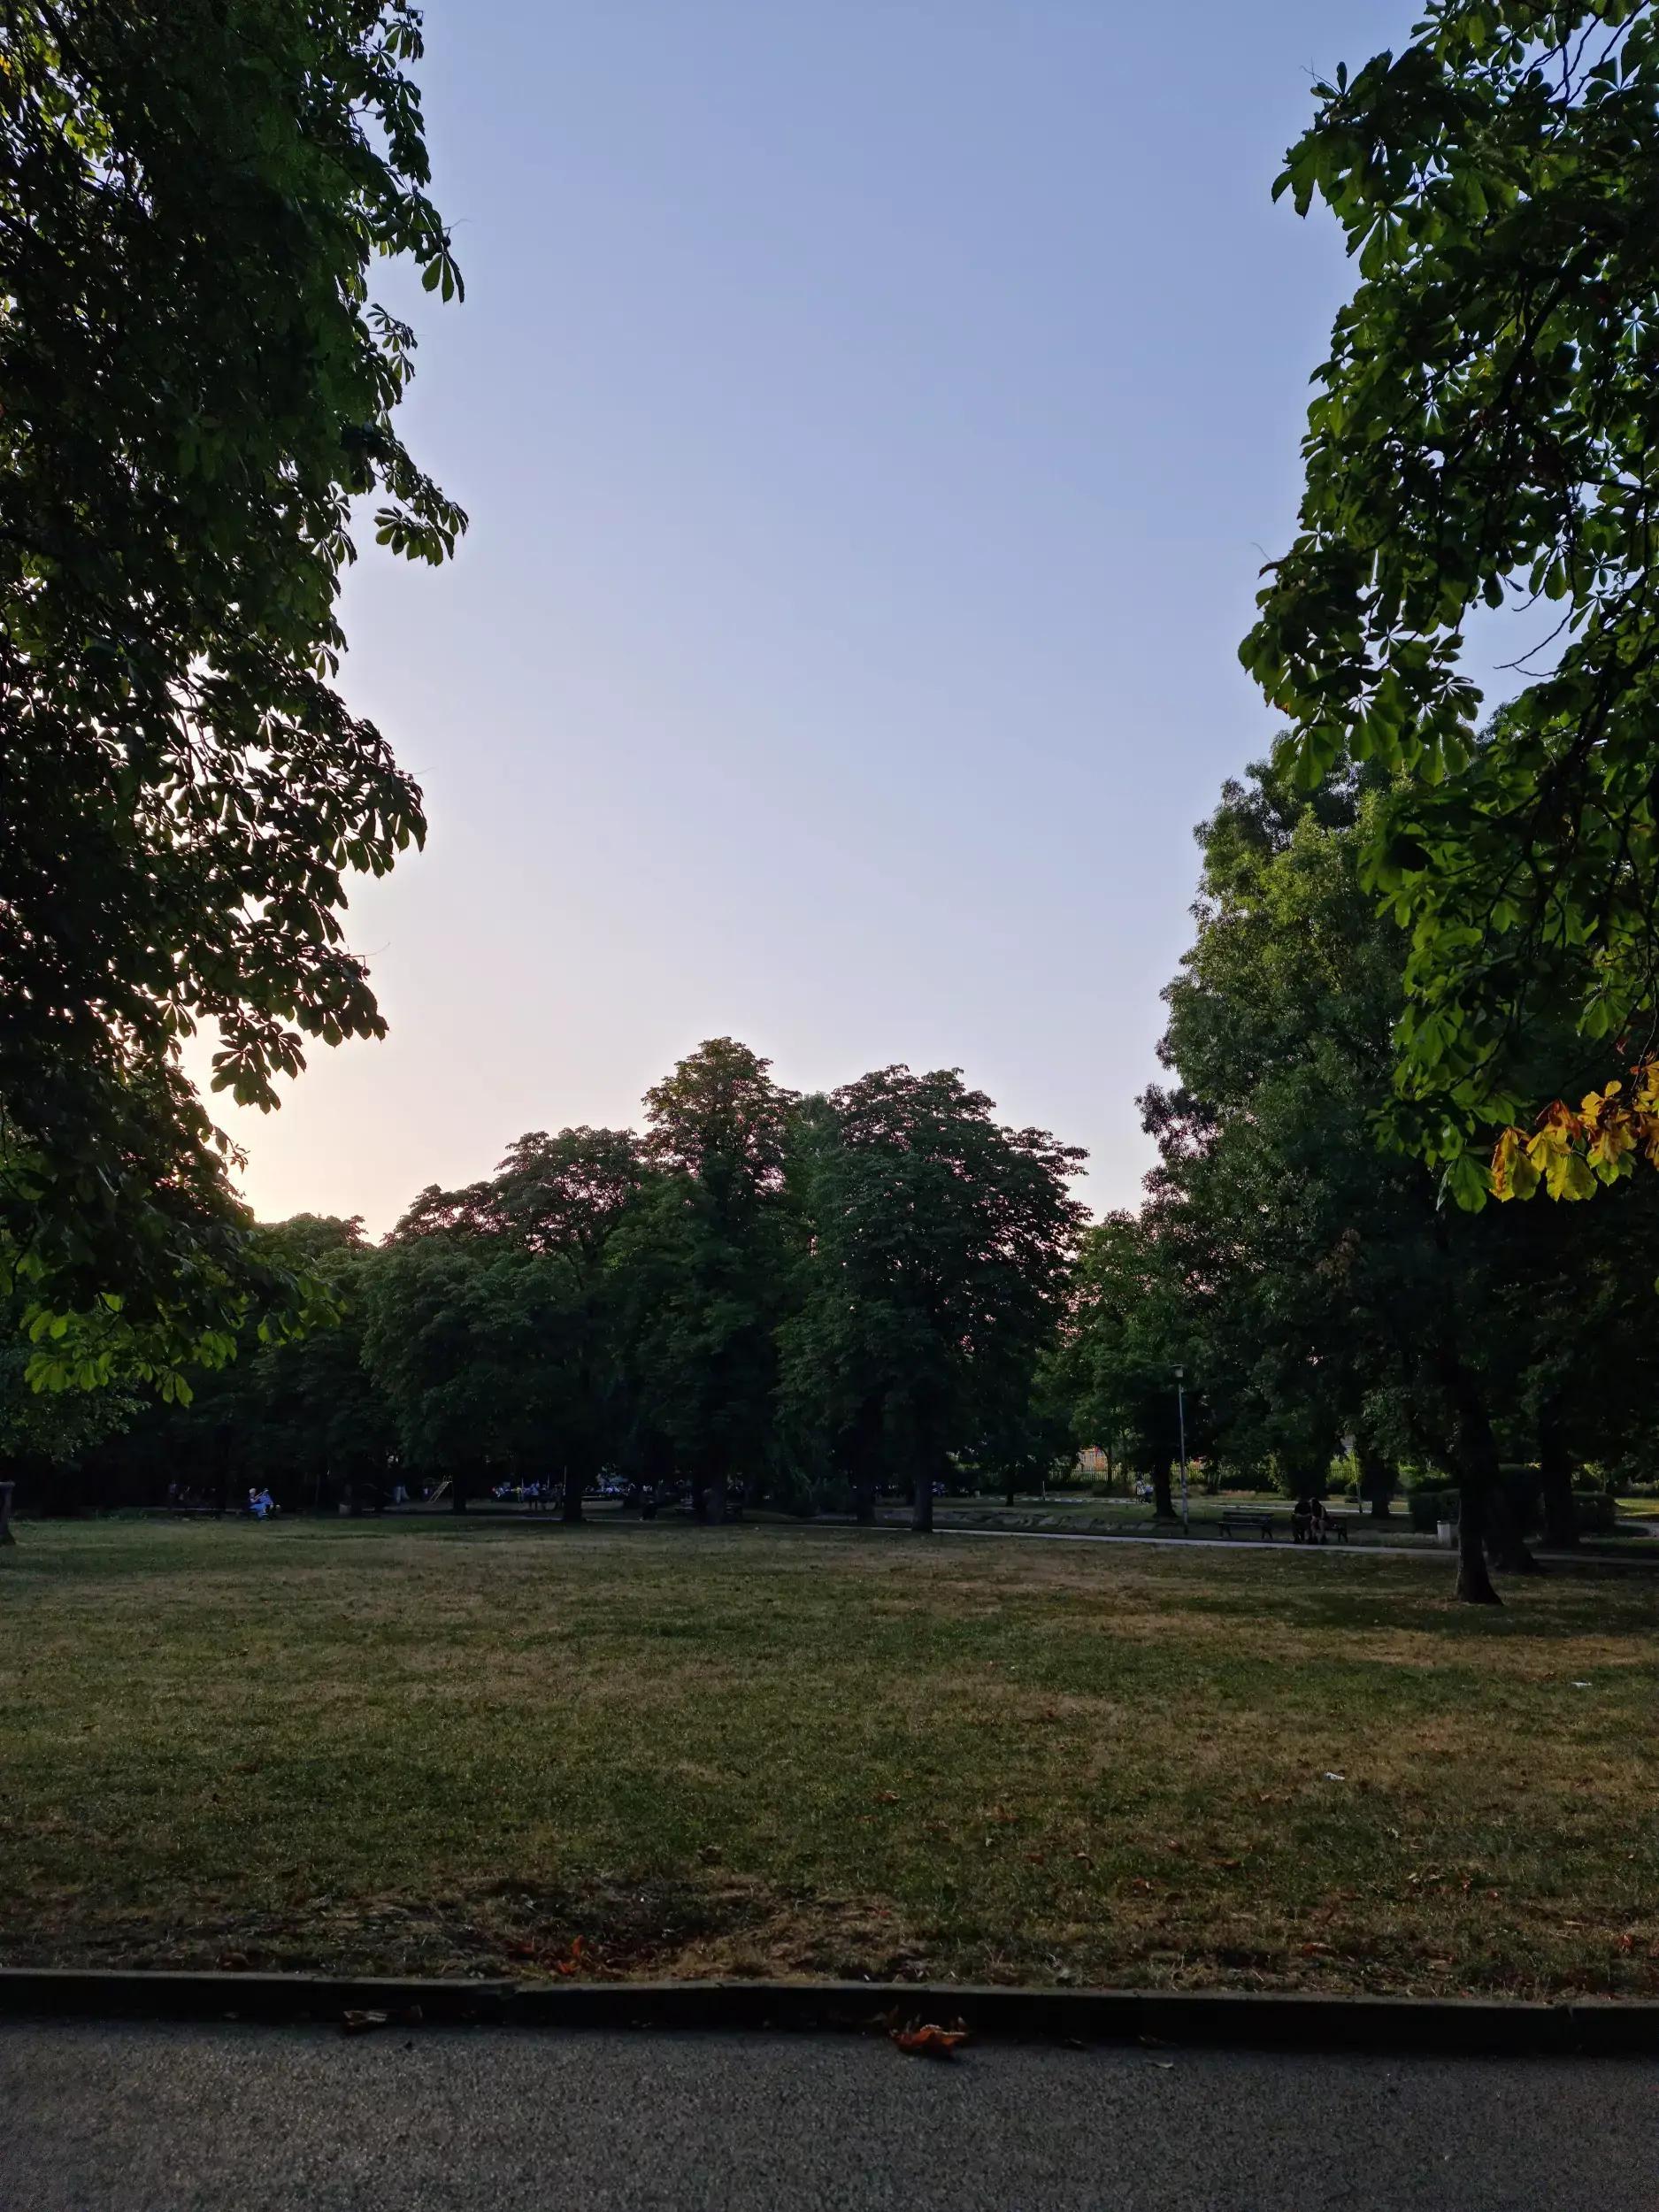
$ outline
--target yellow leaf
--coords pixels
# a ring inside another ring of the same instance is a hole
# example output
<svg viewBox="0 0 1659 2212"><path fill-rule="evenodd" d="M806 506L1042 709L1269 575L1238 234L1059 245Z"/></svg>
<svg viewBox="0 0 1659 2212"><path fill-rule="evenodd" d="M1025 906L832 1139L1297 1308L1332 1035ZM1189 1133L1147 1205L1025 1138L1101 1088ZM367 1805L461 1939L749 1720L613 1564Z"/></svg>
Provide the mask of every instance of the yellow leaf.
<svg viewBox="0 0 1659 2212"><path fill-rule="evenodd" d="M1513 1125L1502 1131L1494 1148L1490 1170L1490 1185L1493 1196L1501 1202L1530 1197L1538 1186L1538 1172L1525 1155L1524 1133Z"/></svg>
<svg viewBox="0 0 1659 2212"><path fill-rule="evenodd" d="M1576 1152L1564 1149L1552 1164L1547 1174L1547 1187L1552 1199L1571 1202L1586 1200L1594 1195L1596 1186L1594 1177L1586 1159Z"/></svg>
<svg viewBox="0 0 1659 2212"><path fill-rule="evenodd" d="M1620 1163L1637 1145L1637 1134L1632 1118L1622 1110L1611 1110L1601 1122L1589 1148L1589 1164L1606 1179L1611 1179L1622 1172Z"/></svg>
<svg viewBox="0 0 1659 2212"><path fill-rule="evenodd" d="M1549 1178L1558 1171L1558 1164L1568 1156L1569 1148L1567 1136L1559 1125L1552 1121L1545 1125L1527 1141L1525 1156L1534 1169Z"/></svg>
<svg viewBox="0 0 1659 2212"><path fill-rule="evenodd" d="M1622 1084L1616 1080L1608 1084L1601 1093L1592 1092L1586 1094L1581 1103L1582 1118L1586 1131L1594 1131L1610 1110L1612 1102L1617 1098L1623 1088Z"/></svg>

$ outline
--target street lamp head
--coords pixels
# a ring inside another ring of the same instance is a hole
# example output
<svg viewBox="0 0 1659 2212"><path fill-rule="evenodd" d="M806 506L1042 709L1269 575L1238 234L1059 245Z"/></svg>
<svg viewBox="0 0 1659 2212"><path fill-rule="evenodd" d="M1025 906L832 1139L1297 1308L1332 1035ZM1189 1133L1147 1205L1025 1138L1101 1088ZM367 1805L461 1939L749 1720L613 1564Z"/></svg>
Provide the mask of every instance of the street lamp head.
<svg viewBox="0 0 1659 2212"><path fill-rule="evenodd" d="M1174 1378L1179 1381L1184 1379L1184 1366L1178 1365L1173 1368Z"/></svg>

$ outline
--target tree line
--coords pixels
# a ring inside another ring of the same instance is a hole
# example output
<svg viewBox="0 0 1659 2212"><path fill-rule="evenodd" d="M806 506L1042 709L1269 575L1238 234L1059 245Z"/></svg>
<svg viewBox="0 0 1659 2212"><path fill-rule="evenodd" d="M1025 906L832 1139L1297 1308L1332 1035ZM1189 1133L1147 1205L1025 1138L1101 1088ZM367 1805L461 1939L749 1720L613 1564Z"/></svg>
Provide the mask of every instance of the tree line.
<svg viewBox="0 0 1659 2212"><path fill-rule="evenodd" d="M551 1479L571 1519L601 1473L718 1521L735 1496L806 1513L833 1504L872 1520L879 1494L901 1492L926 1530L939 1485L1033 1487L1093 1445L1150 1479L1158 1514L1171 1517L1183 1375L1187 1445L1210 1479L1319 1494L1345 1458L1373 1513L1385 1514L1403 1475L1456 1492L1461 1594L1493 1601L1493 1571L1530 1571L1532 1528L1559 1547L1578 1540L1584 1475L1647 1475L1655 1432L1645 1355L1659 1249L1659 1187L1643 1178L1609 1208L1462 1210L1419 1154L1387 1136L1407 942L1363 885L1363 851L1388 790L1375 770L1349 770L1303 792L1268 763L1226 789L1204 826L1194 945L1165 992L1164 1079L1141 1101L1158 1154L1141 1209L1090 1224L1072 1188L1084 1156L1041 1130L1008 1128L957 1072L884 1068L827 1094L795 1095L752 1049L728 1038L706 1042L646 1095L641 1131L580 1127L520 1137L492 1177L455 1191L428 1187L379 1247L352 1222L304 1217L258 1232L272 1270L310 1283L318 1321L302 1336L245 1325L238 1356L172 1409L111 1402L117 1434L88 1441L86 1398L12 1399L14 1448L41 1452L57 1406L70 1426L59 1459L93 1484L152 1497L180 1479L215 1496L257 1479L292 1503L373 1503L395 1479L448 1489L454 1507L504 1479ZM1540 1021L1532 1049L1553 1062L1564 1040Z"/></svg>
<svg viewBox="0 0 1659 2212"><path fill-rule="evenodd" d="M457 1190L426 1187L379 1247L354 1222L304 1217L260 1231L270 1265L311 1284L318 1318L303 1336L245 1328L234 1361L198 1375L186 1402L139 1411L113 1401L119 1432L89 1446L73 1427L59 1459L102 1493L157 1499L180 1484L219 1502L259 1482L292 1505L380 1503L394 1482L447 1488L454 1508L503 1480L554 1479L570 1520L602 1471L648 1496L683 1495L699 1518L722 1519L733 1495L806 1511L836 1500L868 1521L883 1490L909 1496L916 1526L931 1527L935 1489L965 1465L1016 1475L1052 1462L1066 1440L1039 1386L1060 1325L1083 1210L1071 1190L1083 1156L1040 1130L1007 1127L957 1072L884 1068L828 1094L802 1098L777 1084L765 1060L732 1039L709 1041L647 1094L643 1131L579 1127L522 1136L491 1178ZM86 1413L81 1394L31 1402L15 1391L14 1449L50 1448L19 1425Z"/></svg>

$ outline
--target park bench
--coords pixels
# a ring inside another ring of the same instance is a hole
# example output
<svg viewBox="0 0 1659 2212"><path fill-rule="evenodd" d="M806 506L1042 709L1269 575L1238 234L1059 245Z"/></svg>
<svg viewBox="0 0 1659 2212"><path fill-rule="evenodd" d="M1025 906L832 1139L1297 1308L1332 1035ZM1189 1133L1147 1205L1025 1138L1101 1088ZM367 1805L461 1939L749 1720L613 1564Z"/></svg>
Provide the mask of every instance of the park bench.
<svg viewBox="0 0 1659 2212"><path fill-rule="evenodd" d="M1219 1517L1219 1526L1224 1536L1231 1537L1234 1533L1258 1532L1263 1540L1272 1540L1275 1526L1288 1527L1288 1517L1279 1509L1223 1507Z"/></svg>
<svg viewBox="0 0 1659 2212"><path fill-rule="evenodd" d="M1276 1529L1290 1530L1292 1514L1288 1509L1270 1506L1241 1507L1223 1507L1218 1519L1223 1536L1256 1532L1265 1540L1272 1540ZM1348 1541L1350 1525L1358 1516L1326 1510L1325 1533L1345 1544Z"/></svg>

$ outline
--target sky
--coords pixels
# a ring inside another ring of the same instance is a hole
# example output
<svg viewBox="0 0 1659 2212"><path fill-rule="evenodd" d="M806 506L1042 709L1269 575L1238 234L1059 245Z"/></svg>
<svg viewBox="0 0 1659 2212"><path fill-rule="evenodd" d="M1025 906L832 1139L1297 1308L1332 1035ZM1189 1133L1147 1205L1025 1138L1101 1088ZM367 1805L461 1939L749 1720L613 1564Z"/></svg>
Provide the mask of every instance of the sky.
<svg viewBox="0 0 1659 2212"><path fill-rule="evenodd" d="M435 183L467 281L460 308L412 292L422 349L403 426L413 450L472 517L457 562L434 572L365 549L345 595L347 698L378 722L426 791L427 850L355 892L348 926L392 1025L388 1040L317 1050L276 1116L219 1111L250 1159L242 1187L261 1217L354 1212L382 1233L420 1187L483 1176L526 1129L637 1122L641 1092L706 1036L744 1039L795 1089L828 1087L887 1063L960 1067L1007 1118L1089 1148L1091 1206L1132 1205L1151 1155L1134 1101L1157 1072L1162 991L1191 937L1197 823L1273 732L1236 658L1263 563L1292 533L1307 384L1352 276L1333 225L1269 196L1318 74L1405 40L1416 0L1188 0L1181 9L1082 0L427 0L423 88Z"/></svg>

